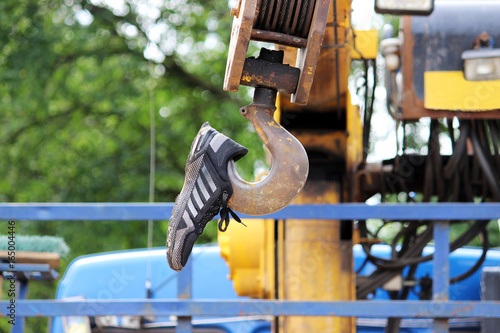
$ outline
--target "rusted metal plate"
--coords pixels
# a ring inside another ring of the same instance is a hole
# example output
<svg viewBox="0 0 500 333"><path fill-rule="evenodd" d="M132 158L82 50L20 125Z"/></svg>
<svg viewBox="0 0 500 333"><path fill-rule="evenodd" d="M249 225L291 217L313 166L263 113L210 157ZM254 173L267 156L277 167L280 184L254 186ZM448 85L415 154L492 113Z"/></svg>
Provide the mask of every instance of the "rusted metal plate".
<svg viewBox="0 0 500 333"><path fill-rule="evenodd" d="M259 4L257 0L242 0L239 9L232 11L238 15L233 21L233 25L231 39L229 48L224 86L224 90L231 91L237 91L241 82L247 82L247 78L257 73L247 72L245 80L241 81L245 64L245 59L249 43L251 39L289 46L298 47L299 49L297 60L294 66L300 69L300 75L296 90L292 91L288 89L287 93L293 93L291 99L293 103L304 105L307 103L312 85L316 67L320 53L321 46L326 26L331 0L321 0L316 2L313 14L309 13L307 18L305 18L307 22L311 21L308 35L306 39L302 37L293 36L292 32L298 29L292 25L290 35L277 31L270 31L258 29L254 29L254 22L259 17L258 8ZM295 24L298 22L296 17L291 17L293 13L290 13L290 24Z"/></svg>
<svg viewBox="0 0 500 333"><path fill-rule="evenodd" d="M285 93L292 93L296 90L299 74L300 76L300 70L296 68L278 63L276 63L250 57L246 59L240 83L242 85L254 87L266 87Z"/></svg>
<svg viewBox="0 0 500 333"><path fill-rule="evenodd" d="M416 17L404 16L403 21L403 27L404 43L401 51L402 59L403 86L402 105L402 119L417 119L421 117L441 118L446 117L456 117L466 119L475 118L500 118L500 110L476 112L472 113L459 110L432 110L424 108L424 72L429 71L463 71L463 63L461 58L462 52L471 49L475 38L485 31L498 43L500 42L500 32L495 13L500 13L500 3L491 1L478 6L472 2L451 1L447 2L437 2L433 15L426 17Z"/></svg>
<svg viewBox="0 0 500 333"><path fill-rule="evenodd" d="M257 0L241 0L240 6L237 12L237 16L233 19L233 23L228 55L223 89L227 91L238 91L240 80L243 70L248 47L250 41L254 19L256 12L257 4Z"/></svg>
<svg viewBox="0 0 500 333"><path fill-rule="evenodd" d="M291 97L291 102L302 105L307 104L320 52L329 12L330 4L331 0L321 0L317 1L312 22L307 40L307 45L305 49L298 50L296 66L301 69L301 73L298 84L297 90Z"/></svg>

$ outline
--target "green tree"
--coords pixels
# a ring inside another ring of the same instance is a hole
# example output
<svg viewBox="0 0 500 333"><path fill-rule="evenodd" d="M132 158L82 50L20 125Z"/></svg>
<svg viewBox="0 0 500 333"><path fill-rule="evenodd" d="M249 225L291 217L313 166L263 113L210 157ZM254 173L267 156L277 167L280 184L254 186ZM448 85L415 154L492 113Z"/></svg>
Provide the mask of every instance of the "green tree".
<svg viewBox="0 0 500 333"><path fill-rule="evenodd" d="M253 172L253 162L263 158L262 144L237 109L249 102L248 90L243 89L237 94L228 94L222 90L227 50L232 21L227 3L219 1L167 1L163 3L130 0L121 2L76 0L8 0L0 2L0 121L2 127L0 134L0 201L5 202L144 202L149 200L150 96L153 104L156 126L156 158L155 201L173 202L184 182L184 166L192 139L203 122L208 121L216 128L249 148L249 155L240 162L242 175L251 180ZM117 222L18 221L18 234L61 235L70 246L71 252L58 271L63 272L69 262L78 255L146 246L147 224L143 221ZM55 284L32 284L29 298L54 298ZM167 221L154 224L154 246L164 246ZM46 329L38 318L28 321L28 332L41 332ZM200 241L212 241L216 235L216 228L213 222Z"/></svg>

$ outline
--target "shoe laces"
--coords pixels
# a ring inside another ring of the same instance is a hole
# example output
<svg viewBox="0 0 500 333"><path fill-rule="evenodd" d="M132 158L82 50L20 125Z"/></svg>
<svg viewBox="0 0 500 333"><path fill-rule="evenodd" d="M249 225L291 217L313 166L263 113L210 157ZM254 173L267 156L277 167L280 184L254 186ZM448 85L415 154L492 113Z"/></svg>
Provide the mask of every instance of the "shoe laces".
<svg viewBox="0 0 500 333"><path fill-rule="evenodd" d="M227 191L224 191L222 196L221 205L220 215L220 219L218 223L218 228L221 232L225 232L226 231L230 221L230 217L232 217L236 222L243 224L246 228L246 226L236 214L227 204L228 198L229 200L229 195Z"/></svg>

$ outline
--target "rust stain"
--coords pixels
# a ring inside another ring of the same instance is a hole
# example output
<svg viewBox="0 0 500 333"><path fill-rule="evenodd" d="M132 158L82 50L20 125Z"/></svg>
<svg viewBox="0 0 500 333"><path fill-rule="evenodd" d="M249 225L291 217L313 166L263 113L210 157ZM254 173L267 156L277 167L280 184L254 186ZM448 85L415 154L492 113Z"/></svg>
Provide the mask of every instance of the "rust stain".
<svg viewBox="0 0 500 333"><path fill-rule="evenodd" d="M268 121L267 124L272 127L277 128L282 128L280 125L273 121Z"/></svg>
<svg viewBox="0 0 500 333"><path fill-rule="evenodd" d="M452 316L456 316L456 314L461 313L459 312L471 310L475 307L471 305L469 306L468 306L461 308L458 309L453 311L452 313L455 314Z"/></svg>

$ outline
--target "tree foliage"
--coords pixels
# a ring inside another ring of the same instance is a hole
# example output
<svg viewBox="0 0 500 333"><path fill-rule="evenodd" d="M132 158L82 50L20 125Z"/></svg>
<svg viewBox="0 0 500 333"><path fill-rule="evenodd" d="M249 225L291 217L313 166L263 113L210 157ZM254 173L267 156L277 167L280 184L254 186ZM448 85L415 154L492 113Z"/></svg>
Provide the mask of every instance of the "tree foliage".
<svg viewBox="0 0 500 333"><path fill-rule="evenodd" d="M5 202L144 202L149 200L150 100L153 104L156 126L156 157L155 202L173 202L184 182L184 166L191 142L202 123L208 121L216 128L249 148L249 155L240 162L242 175L251 180L253 172L253 162L263 157L262 145L237 110L249 101L247 90L229 94L222 90L227 50L232 19L227 2L186 0L153 1L125 0L120 1L80 0L8 0L0 2L0 98L2 130L0 134L0 201ZM147 227L144 221L116 222L18 221L18 234L61 235L72 249L59 271L64 270L70 260L82 254L146 246ZM154 224L154 245L164 247L167 215L164 222ZM31 298L53 298L55 285L31 288ZM213 225L200 241L213 240L216 233ZM27 331L45 331L37 325L31 325Z"/></svg>

